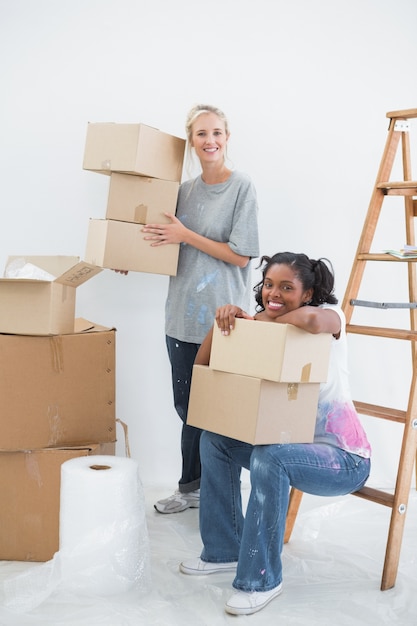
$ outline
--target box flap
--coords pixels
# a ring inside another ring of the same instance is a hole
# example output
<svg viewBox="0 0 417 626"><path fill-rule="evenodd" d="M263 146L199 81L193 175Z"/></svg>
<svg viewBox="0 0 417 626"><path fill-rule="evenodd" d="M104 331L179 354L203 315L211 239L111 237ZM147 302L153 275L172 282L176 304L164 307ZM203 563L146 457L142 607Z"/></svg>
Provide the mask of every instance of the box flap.
<svg viewBox="0 0 417 626"><path fill-rule="evenodd" d="M36 277L25 278L19 277L19 272L27 263L55 277L59 277L79 262L80 260L78 256L65 256L61 255L55 256L23 255L14 255L8 257L5 270L6 274L7 268L16 266L15 277L1 277L0 280L7 281L15 281L34 282L47 283L52 281L47 279L40 279Z"/></svg>
<svg viewBox="0 0 417 626"><path fill-rule="evenodd" d="M77 287L102 271L102 268L96 266L83 261L81 261L59 276L54 282L62 284L67 286L76 288Z"/></svg>
<svg viewBox="0 0 417 626"><path fill-rule="evenodd" d="M104 331L115 330L115 327L108 327L100 325L90 321L83 318L76 318L74 322L74 334L90 332L99 332Z"/></svg>

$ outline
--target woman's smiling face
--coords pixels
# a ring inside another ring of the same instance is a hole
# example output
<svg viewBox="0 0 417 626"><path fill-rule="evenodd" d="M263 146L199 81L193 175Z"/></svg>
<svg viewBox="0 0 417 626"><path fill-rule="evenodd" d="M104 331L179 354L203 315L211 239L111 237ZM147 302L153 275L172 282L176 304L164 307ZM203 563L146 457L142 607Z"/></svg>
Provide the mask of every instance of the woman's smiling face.
<svg viewBox="0 0 417 626"><path fill-rule="evenodd" d="M273 264L266 272L262 288L262 301L265 313L271 320L285 314L302 306L312 298L312 289L305 291L301 282L294 271L290 266L283 264Z"/></svg>
<svg viewBox="0 0 417 626"><path fill-rule="evenodd" d="M218 162L223 163L228 139L228 135L226 131L224 122L218 116L210 112L200 114L192 125L192 145L195 149L195 153L202 163L207 163Z"/></svg>

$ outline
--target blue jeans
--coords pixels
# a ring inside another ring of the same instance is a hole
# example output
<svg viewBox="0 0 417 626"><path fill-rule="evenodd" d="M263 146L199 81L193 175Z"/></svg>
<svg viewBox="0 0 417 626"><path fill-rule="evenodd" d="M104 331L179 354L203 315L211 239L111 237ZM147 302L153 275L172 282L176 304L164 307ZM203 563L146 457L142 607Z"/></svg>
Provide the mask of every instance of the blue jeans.
<svg viewBox="0 0 417 626"><path fill-rule="evenodd" d="M182 469L182 474L178 486L181 493L188 493L200 487L201 468L199 446L201 430L186 424L193 364L200 344L188 343L166 336L166 344L171 365L174 406L183 423L181 437Z"/></svg>
<svg viewBox="0 0 417 626"><path fill-rule="evenodd" d="M362 488L369 475L371 461L326 444L285 444L252 446L242 442L205 431L201 436L200 447L202 470L200 500L200 531L203 543L202 560L212 562L238 561L237 572L232 587L245 591L269 591L282 582L282 564L281 559L290 487L294 487L304 492L322 496L336 496L350 493ZM240 486L241 467L250 469L251 491L245 517L243 516Z"/></svg>

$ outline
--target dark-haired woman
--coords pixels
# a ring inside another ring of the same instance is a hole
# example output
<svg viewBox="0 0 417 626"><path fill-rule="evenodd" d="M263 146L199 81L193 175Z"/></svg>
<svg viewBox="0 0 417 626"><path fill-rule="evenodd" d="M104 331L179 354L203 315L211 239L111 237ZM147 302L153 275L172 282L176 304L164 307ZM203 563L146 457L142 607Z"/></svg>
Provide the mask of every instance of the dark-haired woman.
<svg viewBox="0 0 417 626"><path fill-rule="evenodd" d="M311 333L329 333L333 335L328 378L320 387L314 442L305 444L252 445L209 432L203 432L200 445L202 468L200 514L200 529L203 545L201 557L182 562L179 570L188 575L202 575L225 571L235 572L234 593L225 605L226 612L237 615L256 613L282 592L282 564L281 559L290 487L321 496L336 496L353 492L361 488L369 477L371 449L351 399L347 373L345 319L334 294L334 278L330 263L324 259L313 260L303 254L284 252L261 258L262 279L254 289L258 312L252 317L234 305L221 306L216 312L216 322L224 335L233 331L235 317L295 325ZM242 510L240 480L242 467L250 470L251 490L245 517ZM201 364L209 364L212 329L202 344L195 362Z"/></svg>

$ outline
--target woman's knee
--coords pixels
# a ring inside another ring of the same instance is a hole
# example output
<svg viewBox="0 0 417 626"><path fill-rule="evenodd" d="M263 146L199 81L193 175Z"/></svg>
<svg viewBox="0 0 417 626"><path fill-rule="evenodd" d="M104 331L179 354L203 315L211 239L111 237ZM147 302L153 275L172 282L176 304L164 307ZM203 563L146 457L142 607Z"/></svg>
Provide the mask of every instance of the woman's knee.
<svg viewBox="0 0 417 626"><path fill-rule="evenodd" d="M202 458L208 454L215 444L216 439L220 436L208 431L202 431L200 438L200 457Z"/></svg>
<svg viewBox="0 0 417 626"><path fill-rule="evenodd" d="M255 474L259 472L264 473L268 473L270 470L272 465L277 463L277 445L259 445L255 446L252 452L250 466L250 471Z"/></svg>

